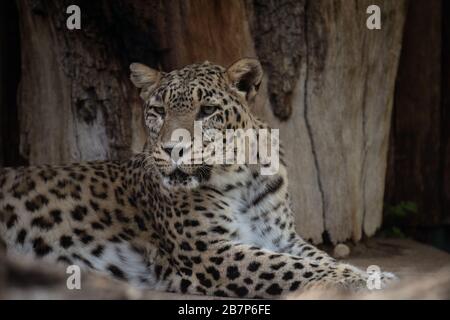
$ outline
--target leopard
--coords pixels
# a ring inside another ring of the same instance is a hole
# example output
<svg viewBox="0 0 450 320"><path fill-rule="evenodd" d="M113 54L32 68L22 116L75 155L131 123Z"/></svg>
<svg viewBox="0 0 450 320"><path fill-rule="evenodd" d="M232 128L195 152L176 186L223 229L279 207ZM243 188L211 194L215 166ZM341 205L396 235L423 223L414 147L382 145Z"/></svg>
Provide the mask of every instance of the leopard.
<svg viewBox="0 0 450 320"><path fill-rule="evenodd" d="M340 288L344 290L366 290L369 273L343 261L337 260L301 237L297 232L288 185L288 175L282 146L279 150L280 162L273 174L261 174L267 163L218 163L174 161L173 156L180 153L173 141L173 132L180 128L190 133L194 132L196 122L201 121L204 133L209 129L220 131L244 129L272 129L254 114L255 98L263 78L263 68L257 58L243 58L226 67L206 61L167 72L154 69L140 63L130 64L130 78L143 102L143 122L146 132L146 140L142 150L125 160L93 161L64 165L45 165L0 169L0 233L8 251L60 265L78 265L84 270L101 273L135 287L187 294L242 298L277 298L315 288ZM395 281L396 275L383 271L379 274L383 288Z"/></svg>

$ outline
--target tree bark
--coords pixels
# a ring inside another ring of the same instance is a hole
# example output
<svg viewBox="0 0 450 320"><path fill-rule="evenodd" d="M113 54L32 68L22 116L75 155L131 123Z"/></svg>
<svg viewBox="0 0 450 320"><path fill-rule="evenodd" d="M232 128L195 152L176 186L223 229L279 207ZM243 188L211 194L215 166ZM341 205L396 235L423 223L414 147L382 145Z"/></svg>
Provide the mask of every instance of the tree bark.
<svg viewBox="0 0 450 320"><path fill-rule="evenodd" d="M157 47L163 52L160 59L162 68L169 70L176 69L195 62L202 62L206 60L226 66L238 59L245 56L255 56L252 37L250 33L246 10L245 2L240 0L223 1L195 0L173 0L160 2L155 17Z"/></svg>
<svg viewBox="0 0 450 320"><path fill-rule="evenodd" d="M130 7L125 6L124 2L92 1L79 1L75 2L82 8L82 30L67 30L66 25L66 8L74 1L31 1L19 0L22 53L22 76L19 94L19 109L21 132L20 151L33 164L69 162L110 158L115 159L126 158L130 153L130 145L140 148L144 136L140 118L141 105L136 94L128 80L128 61L121 60L127 49L127 36L120 37L121 32L133 32L126 19L116 20L117 16ZM152 61L151 57L142 60Z"/></svg>
<svg viewBox="0 0 450 320"><path fill-rule="evenodd" d="M359 240L364 235L371 236L381 226L386 162L394 86L400 52L403 27L406 9L404 1L304 1L304 9L298 8L288 12L298 12L297 15L280 15L287 18L281 24L289 24L291 19L302 20L295 35L296 52L289 49L288 61L297 68L298 79L285 87L294 89L285 92L292 104L292 117L286 122L281 122L266 109L265 113L275 128L281 128L281 135L287 147L290 180L299 230L302 235L316 243L321 242L325 236L334 243L348 239ZM368 30L366 26L366 8L372 4L378 4L382 11L382 30ZM269 92L273 82L291 81L296 77L285 77L286 70L281 69L268 80ZM267 16L277 16L277 1L261 9L267 11ZM278 27L275 20L265 26L269 31ZM290 40L281 38L281 47ZM272 67L276 68L283 60L279 59ZM270 38L271 32L263 33Z"/></svg>

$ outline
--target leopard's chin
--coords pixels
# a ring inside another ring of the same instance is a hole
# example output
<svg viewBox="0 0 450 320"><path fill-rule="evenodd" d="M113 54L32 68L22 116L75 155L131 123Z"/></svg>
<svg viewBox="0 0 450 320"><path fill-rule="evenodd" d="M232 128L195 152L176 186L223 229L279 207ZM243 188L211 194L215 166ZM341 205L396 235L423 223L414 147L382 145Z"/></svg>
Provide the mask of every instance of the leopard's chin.
<svg viewBox="0 0 450 320"><path fill-rule="evenodd" d="M176 168L168 173L160 172L162 178L162 182L165 187L169 189L195 189L199 187L210 179L211 175L211 166L201 166L194 170L191 174L187 173L181 168Z"/></svg>
<svg viewBox="0 0 450 320"><path fill-rule="evenodd" d="M177 168L168 175L162 175L162 182L165 187L169 189L194 189L199 187L200 183L199 179L194 175L190 175L181 170Z"/></svg>

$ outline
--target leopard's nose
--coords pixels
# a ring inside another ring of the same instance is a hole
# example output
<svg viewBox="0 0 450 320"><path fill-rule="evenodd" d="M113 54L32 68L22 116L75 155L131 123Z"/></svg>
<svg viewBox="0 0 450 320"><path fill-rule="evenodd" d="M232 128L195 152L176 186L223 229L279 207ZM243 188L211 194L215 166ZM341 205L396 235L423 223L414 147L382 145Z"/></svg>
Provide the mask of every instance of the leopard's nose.
<svg viewBox="0 0 450 320"><path fill-rule="evenodd" d="M184 148L182 147L177 147L176 151L175 149L175 154L173 153L174 149L174 146L168 145L166 145L162 147L162 150L168 155L172 157L173 156L178 158L179 157L183 157L184 152Z"/></svg>
<svg viewBox="0 0 450 320"><path fill-rule="evenodd" d="M162 147L162 149L166 154L170 156L172 155L173 147L171 146L166 146Z"/></svg>

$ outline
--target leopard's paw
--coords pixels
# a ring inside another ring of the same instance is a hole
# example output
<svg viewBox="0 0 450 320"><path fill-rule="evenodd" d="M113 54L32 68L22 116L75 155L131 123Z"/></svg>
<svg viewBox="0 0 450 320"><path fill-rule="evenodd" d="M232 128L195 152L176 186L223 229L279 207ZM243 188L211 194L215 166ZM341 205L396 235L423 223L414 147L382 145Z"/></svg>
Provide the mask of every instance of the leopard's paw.
<svg viewBox="0 0 450 320"><path fill-rule="evenodd" d="M367 272L351 265L346 264L342 264L338 266L339 273L341 274L341 278L339 281L343 287L350 289L359 291L362 290L378 290L387 288L393 284L398 281L398 277L390 272L382 272L379 267L373 268L367 268Z"/></svg>

